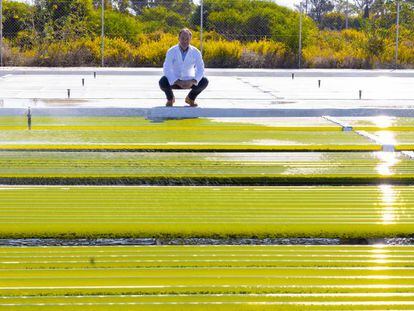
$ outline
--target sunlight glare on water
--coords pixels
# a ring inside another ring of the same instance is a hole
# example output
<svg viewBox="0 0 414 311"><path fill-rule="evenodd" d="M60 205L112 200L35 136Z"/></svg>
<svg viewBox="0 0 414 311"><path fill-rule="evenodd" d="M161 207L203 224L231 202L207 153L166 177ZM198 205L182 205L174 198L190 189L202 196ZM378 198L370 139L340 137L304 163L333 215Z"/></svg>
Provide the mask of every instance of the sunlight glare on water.
<svg viewBox="0 0 414 311"><path fill-rule="evenodd" d="M397 157L397 153L393 152L377 152L376 154L378 158L380 161L378 165L376 167L376 171L382 176L389 176L394 174L394 173L391 169L400 161Z"/></svg>
<svg viewBox="0 0 414 311"><path fill-rule="evenodd" d="M380 185L379 187L381 194L382 212L382 223L385 224L394 224L397 219L396 211L396 207L395 205L398 195L397 191L395 189L392 185Z"/></svg>
<svg viewBox="0 0 414 311"><path fill-rule="evenodd" d="M388 263L388 254L387 256L388 251L385 249L386 245L382 244L375 244L372 249L371 251L373 260L376 264L383 265ZM376 269L374 270L381 270L381 267L375 267Z"/></svg>
<svg viewBox="0 0 414 311"><path fill-rule="evenodd" d="M374 134L379 138L380 143L384 145L394 145L397 143L394 133L390 131L379 131Z"/></svg>
<svg viewBox="0 0 414 311"><path fill-rule="evenodd" d="M384 116L378 116L373 118L372 119L373 123L379 128L387 128L393 125L395 118L394 117Z"/></svg>

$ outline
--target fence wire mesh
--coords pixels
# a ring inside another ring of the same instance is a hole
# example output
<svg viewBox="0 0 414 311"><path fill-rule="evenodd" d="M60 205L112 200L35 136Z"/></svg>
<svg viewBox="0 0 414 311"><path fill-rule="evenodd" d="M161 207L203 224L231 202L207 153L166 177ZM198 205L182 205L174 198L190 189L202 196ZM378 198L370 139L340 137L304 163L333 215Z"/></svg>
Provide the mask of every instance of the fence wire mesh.
<svg viewBox="0 0 414 311"><path fill-rule="evenodd" d="M414 60L414 0L304 0L289 9L277 5L271 0L91 0L0 0L1 24L0 33L2 66L161 66L167 49L177 43L177 34L182 27L189 27L193 32L193 44L203 50L207 65L211 67L264 67L268 68L297 67L302 63L307 67L331 67L368 68L378 66L402 65L412 68ZM400 10L400 19L402 26L396 24L398 6Z"/></svg>

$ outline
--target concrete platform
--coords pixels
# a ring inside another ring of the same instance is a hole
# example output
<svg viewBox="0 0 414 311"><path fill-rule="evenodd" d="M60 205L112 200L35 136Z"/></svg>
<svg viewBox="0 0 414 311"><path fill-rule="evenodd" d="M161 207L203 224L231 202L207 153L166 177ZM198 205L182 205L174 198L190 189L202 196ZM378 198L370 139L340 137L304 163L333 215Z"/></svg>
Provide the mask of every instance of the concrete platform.
<svg viewBox="0 0 414 311"><path fill-rule="evenodd" d="M370 116L375 115L414 116L414 71L362 70L290 70L208 69L206 74L210 81L208 89L200 95L198 102L201 107L196 109L184 107L184 99L188 91L176 91L177 107L164 108L165 97L158 87L158 81L163 71L159 68L140 68L134 69L106 68L102 69L92 68L1 68L0 73L0 114L22 114L29 106L39 113L100 114L141 115L151 118L201 117L304 116L319 116L323 115L342 116Z"/></svg>

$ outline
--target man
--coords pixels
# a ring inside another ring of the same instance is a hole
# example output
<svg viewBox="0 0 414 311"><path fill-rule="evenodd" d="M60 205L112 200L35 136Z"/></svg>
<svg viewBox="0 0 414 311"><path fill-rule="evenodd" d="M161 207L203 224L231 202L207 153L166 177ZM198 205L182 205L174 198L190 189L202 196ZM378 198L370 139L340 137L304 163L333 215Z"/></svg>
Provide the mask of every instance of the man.
<svg viewBox="0 0 414 311"><path fill-rule="evenodd" d="M184 27L179 34L179 43L168 50L163 68L164 75L159 82L160 88L165 92L167 99L166 107L172 107L175 102L175 98L172 89L191 89L185 100L186 103L191 107L197 107L195 100L200 93L206 88L209 82L204 76L204 63L200 51L195 47L190 45L192 34L190 30Z"/></svg>

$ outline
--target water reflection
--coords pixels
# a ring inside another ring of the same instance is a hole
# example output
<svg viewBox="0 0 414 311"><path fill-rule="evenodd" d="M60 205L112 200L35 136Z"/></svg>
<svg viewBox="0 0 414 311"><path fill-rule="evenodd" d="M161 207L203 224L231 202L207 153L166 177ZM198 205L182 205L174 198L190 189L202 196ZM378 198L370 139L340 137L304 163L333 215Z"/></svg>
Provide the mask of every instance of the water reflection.
<svg viewBox="0 0 414 311"><path fill-rule="evenodd" d="M401 217L404 217L405 211L405 202L401 196L400 192L396 186L388 185L380 185L379 188L381 195L381 201L380 205L382 208L381 212L382 224L395 224L399 221Z"/></svg>
<svg viewBox="0 0 414 311"><path fill-rule="evenodd" d="M375 132L375 134L379 139L380 143L384 145L394 145L397 143L394 133L390 131L379 131Z"/></svg>
<svg viewBox="0 0 414 311"><path fill-rule="evenodd" d="M384 116L378 116L372 118L373 123L379 128L387 128L393 125L394 124L395 118L394 117Z"/></svg>
<svg viewBox="0 0 414 311"><path fill-rule="evenodd" d="M378 165L376 167L376 171L382 176L389 176L395 174L393 173L392 169L399 161L398 157L396 152L377 152L376 155L377 157L380 161Z"/></svg>
<svg viewBox="0 0 414 311"><path fill-rule="evenodd" d="M387 261L388 259L388 250L386 249L386 245L382 244L375 244L377 245L373 245L373 247L371 251L372 253L373 260L376 264L380 265L384 265L388 263ZM376 269L374 270L381 270L381 267L375 267Z"/></svg>
<svg viewBox="0 0 414 311"><path fill-rule="evenodd" d="M382 220L383 224L394 224L398 217L395 212L396 212L396 208L395 204L397 199L398 194L394 187L390 185L380 185L379 187L381 194L382 216Z"/></svg>

